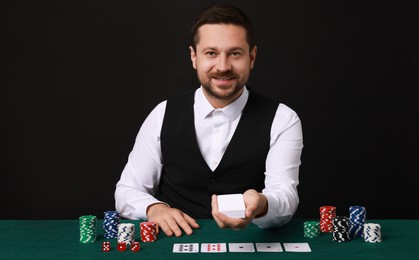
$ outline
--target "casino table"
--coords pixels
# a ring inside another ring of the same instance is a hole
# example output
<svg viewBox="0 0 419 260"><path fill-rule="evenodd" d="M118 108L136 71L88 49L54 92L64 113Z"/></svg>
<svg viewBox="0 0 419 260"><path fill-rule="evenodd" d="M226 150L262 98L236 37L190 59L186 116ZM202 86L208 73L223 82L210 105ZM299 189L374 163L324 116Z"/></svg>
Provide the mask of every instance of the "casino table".
<svg viewBox="0 0 419 260"><path fill-rule="evenodd" d="M256 225L251 225L240 231L219 228L213 220L198 220L201 228L196 230L192 236L168 237L160 233L156 242L149 243L141 243L141 248L139 252L124 251L119 253L116 248L116 239L105 240L101 226L103 220L97 220L97 241L84 244L79 242L79 224L78 220L0 220L0 260L11 259L15 260L30 259L192 259L196 260L205 259L340 259L419 259L419 220L368 220L368 223L377 223L381 225L383 242L379 243L367 243L360 237L347 242L338 242L332 241L330 233L322 233L318 238L307 238L303 236L303 227L304 219L293 219L286 225L280 228L270 229L259 229ZM172 253L173 243L227 243L228 249L228 243L248 243L266 242L295 243L308 242L312 252L262 252L242 253L229 252L223 253ZM101 251L103 241L111 241L111 252L105 252ZM139 241L139 221L121 220L121 222L134 223L136 228L136 240Z"/></svg>

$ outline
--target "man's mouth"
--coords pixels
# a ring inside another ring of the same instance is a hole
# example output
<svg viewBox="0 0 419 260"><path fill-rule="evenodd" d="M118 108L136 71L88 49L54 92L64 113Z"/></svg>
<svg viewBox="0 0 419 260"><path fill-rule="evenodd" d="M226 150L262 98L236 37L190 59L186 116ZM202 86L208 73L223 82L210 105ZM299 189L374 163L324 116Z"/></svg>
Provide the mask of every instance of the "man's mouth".
<svg viewBox="0 0 419 260"><path fill-rule="evenodd" d="M214 79L221 81L227 81L232 80L235 78L233 77L214 77Z"/></svg>
<svg viewBox="0 0 419 260"><path fill-rule="evenodd" d="M226 86L231 84L231 83L234 79L234 77L215 77L213 78L216 84L220 86L225 85L226 85Z"/></svg>
<svg viewBox="0 0 419 260"><path fill-rule="evenodd" d="M233 77L214 77L215 79L220 80L230 80L235 78Z"/></svg>
<svg viewBox="0 0 419 260"><path fill-rule="evenodd" d="M212 75L212 78L218 81L223 82L227 82L232 80L235 79L235 75L229 74L219 75L221 74L214 74L216 75Z"/></svg>

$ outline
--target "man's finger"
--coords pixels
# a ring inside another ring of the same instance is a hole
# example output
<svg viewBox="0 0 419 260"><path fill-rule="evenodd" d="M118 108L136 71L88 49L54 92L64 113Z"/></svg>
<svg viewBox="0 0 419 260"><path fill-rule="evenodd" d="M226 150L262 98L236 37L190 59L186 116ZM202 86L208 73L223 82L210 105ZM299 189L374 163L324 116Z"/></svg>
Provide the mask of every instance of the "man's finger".
<svg viewBox="0 0 419 260"><path fill-rule="evenodd" d="M218 206L217 195L212 195L211 205L212 209L212 213L216 213L214 214L218 213Z"/></svg>
<svg viewBox="0 0 419 260"><path fill-rule="evenodd" d="M175 218L171 217L168 221L168 226L172 232L173 232L176 237L180 237L182 235L182 231L181 231L177 221Z"/></svg>
<svg viewBox="0 0 419 260"><path fill-rule="evenodd" d="M187 222L185 218L187 216L185 213L185 217L182 213L182 215L176 216L176 220L179 227L183 229L183 230L187 235L191 235L193 232L192 228L191 227L188 222Z"/></svg>
<svg viewBox="0 0 419 260"><path fill-rule="evenodd" d="M254 219L253 218L255 217L255 213L257 209L257 205L252 201L251 201L246 205L246 209L245 214L246 218Z"/></svg>
<svg viewBox="0 0 419 260"><path fill-rule="evenodd" d="M185 215L185 219L192 228L200 228L199 224L197 223L195 219L186 214L183 215Z"/></svg>
<svg viewBox="0 0 419 260"><path fill-rule="evenodd" d="M160 227L158 222L153 221L156 225L156 234L159 234L160 230Z"/></svg>
<svg viewBox="0 0 419 260"><path fill-rule="evenodd" d="M225 224L219 219L217 214L213 214L213 217L217 224L220 228L224 228L225 226Z"/></svg>
<svg viewBox="0 0 419 260"><path fill-rule="evenodd" d="M165 221L161 221L159 227L160 225L160 227L166 235L170 237L171 235L172 237L173 233L169 226Z"/></svg>
<svg viewBox="0 0 419 260"><path fill-rule="evenodd" d="M218 226L222 228L226 227L225 223L224 222L224 215L218 211L218 206L217 195L212 195L211 205L212 209L212 215L214 219L218 225Z"/></svg>

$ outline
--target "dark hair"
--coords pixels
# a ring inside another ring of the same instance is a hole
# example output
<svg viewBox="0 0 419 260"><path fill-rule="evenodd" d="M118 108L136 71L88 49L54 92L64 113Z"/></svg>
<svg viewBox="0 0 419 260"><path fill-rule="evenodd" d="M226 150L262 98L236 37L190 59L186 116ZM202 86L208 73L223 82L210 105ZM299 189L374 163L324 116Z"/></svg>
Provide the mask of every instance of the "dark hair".
<svg viewBox="0 0 419 260"><path fill-rule="evenodd" d="M246 40L249 46L249 50L252 50L255 45L255 39L253 27L251 22L249 18L238 8L232 5L228 4L216 4L208 7L201 11L193 23L191 33L191 45L195 51L196 50L196 46L199 40L198 30L202 25L209 24L232 24L236 25L241 26L246 30Z"/></svg>

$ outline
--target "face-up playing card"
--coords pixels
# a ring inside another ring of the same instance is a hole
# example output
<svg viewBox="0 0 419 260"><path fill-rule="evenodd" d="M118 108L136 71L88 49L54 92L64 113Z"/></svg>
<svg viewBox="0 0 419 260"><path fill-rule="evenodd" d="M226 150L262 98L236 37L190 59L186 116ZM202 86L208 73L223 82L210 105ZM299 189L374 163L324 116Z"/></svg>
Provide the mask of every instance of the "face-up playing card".
<svg viewBox="0 0 419 260"><path fill-rule="evenodd" d="M256 248L258 252L283 252L283 251L282 247L280 243L256 243Z"/></svg>
<svg viewBox="0 0 419 260"><path fill-rule="evenodd" d="M253 243L229 243L229 252L255 252L255 251Z"/></svg>
<svg viewBox="0 0 419 260"><path fill-rule="evenodd" d="M176 253L197 253L199 250L199 244L197 243L193 243L179 244L177 243L173 245L173 252Z"/></svg>
<svg viewBox="0 0 419 260"><path fill-rule="evenodd" d="M226 243L202 243L201 246L201 253L221 253L226 252Z"/></svg>
<svg viewBox="0 0 419 260"><path fill-rule="evenodd" d="M311 250L308 244L309 243L284 243L284 245L285 251L290 252L311 252Z"/></svg>

